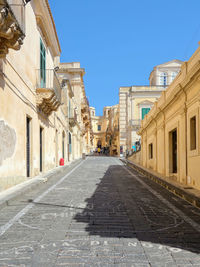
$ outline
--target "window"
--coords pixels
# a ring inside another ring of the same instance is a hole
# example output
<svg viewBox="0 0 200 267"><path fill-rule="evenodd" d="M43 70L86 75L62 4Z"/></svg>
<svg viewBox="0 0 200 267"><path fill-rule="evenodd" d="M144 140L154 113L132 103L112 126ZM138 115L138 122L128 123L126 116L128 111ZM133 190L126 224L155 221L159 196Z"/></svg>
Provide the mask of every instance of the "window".
<svg viewBox="0 0 200 267"><path fill-rule="evenodd" d="M98 125L98 131L101 131L101 125Z"/></svg>
<svg viewBox="0 0 200 267"><path fill-rule="evenodd" d="M63 131L62 136L62 157L64 160L65 156L65 134Z"/></svg>
<svg viewBox="0 0 200 267"><path fill-rule="evenodd" d="M153 159L153 144L151 144L153 143L149 144L149 159Z"/></svg>
<svg viewBox="0 0 200 267"><path fill-rule="evenodd" d="M177 74L176 72L172 72L171 76L171 80L172 82L175 78Z"/></svg>
<svg viewBox="0 0 200 267"><path fill-rule="evenodd" d="M148 113L150 110L150 108L142 108L142 121L147 113L148 115Z"/></svg>
<svg viewBox="0 0 200 267"><path fill-rule="evenodd" d="M169 133L169 172L172 173L177 173L178 167L178 155L177 138L177 128L176 128L170 132Z"/></svg>
<svg viewBox="0 0 200 267"><path fill-rule="evenodd" d="M69 134L69 153L72 153L72 139L70 131Z"/></svg>
<svg viewBox="0 0 200 267"><path fill-rule="evenodd" d="M160 78L160 85L162 85L166 86L167 84L167 73L161 73Z"/></svg>
<svg viewBox="0 0 200 267"><path fill-rule="evenodd" d="M46 85L46 50L43 43L41 39L40 40L40 84L41 88L44 88Z"/></svg>
<svg viewBox="0 0 200 267"><path fill-rule="evenodd" d="M190 150L195 150L196 148L196 116L195 116L191 118L190 121Z"/></svg>

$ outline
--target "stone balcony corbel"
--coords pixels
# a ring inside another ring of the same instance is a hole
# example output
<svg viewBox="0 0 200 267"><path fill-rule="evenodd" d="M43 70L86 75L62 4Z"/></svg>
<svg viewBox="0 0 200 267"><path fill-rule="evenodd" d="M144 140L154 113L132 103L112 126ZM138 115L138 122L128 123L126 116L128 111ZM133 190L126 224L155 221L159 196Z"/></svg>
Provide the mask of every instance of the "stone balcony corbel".
<svg viewBox="0 0 200 267"><path fill-rule="evenodd" d="M8 49L10 48L18 51L23 43L23 40L25 36L24 31L25 20L24 17L25 11L24 13L25 8L24 1L20 0L18 4L9 4L10 0L0 0L0 41L1 45L0 50L0 58L4 58L8 53Z"/></svg>
<svg viewBox="0 0 200 267"><path fill-rule="evenodd" d="M69 123L70 127L74 127L74 126L78 125L77 114L75 110L71 110L69 116Z"/></svg>
<svg viewBox="0 0 200 267"><path fill-rule="evenodd" d="M37 73L36 97L36 102L37 106L42 112L48 116L54 111L57 111L61 103L61 86L54 70L45 70L46 74L45 75L45 81L41 79L41 70L38 70Z"/></svg>
<svg viewBox="0 0 200 267"><path fill-rule="evenodd" d="M2 26L5 22L6 18L8 15L9 10L8 9L5 5L0 11L0 26Z"/></svg>

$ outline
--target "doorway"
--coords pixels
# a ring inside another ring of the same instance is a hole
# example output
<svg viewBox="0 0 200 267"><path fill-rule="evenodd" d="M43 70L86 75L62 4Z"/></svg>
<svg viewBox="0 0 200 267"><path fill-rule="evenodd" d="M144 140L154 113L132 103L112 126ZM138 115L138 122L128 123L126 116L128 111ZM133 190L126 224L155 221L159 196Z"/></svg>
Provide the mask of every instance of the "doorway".
<svg viewBox="0 0 200 267"><path fill-rule="evenodd" d="M40 142L39 140L40 144L40 172L44 171L43 170L43 129L44 128L40 127L40 131L39 136Z"/></svg>
<svg viewBox="0 0 200 267"><path fill-rule="evenodd" d="M65 134L63 131L62 138L62 158L65 159Z"/></svg>
<svg viewBox="0 0 200 267"><path fill-rule="evenodd" d="M97 145L98 148L101 148L102 146L101 140L98 140Z"/></svg>
<svg viewBox="0 0 200 267"><path fill-rule="evenodd" d="M56 168L58 165L58 130L56 130L55 135L55 158Z"/></svg>
<svg viewBox="0 0 200 267"><path fill-rule="evenodd" d="M169 153L170 157L170 172L173 173L177 173L177 168L178 170L177 161L178 163L177 159L178 155L177 154L177 129L175 129L169 133L169 138L170 155Z"/></svg>
<svg viewBox="0 0 200 267"><path fill-rule="evenodd" d="M30 152L31 148L31 119L28 117L26 117L26 176L29 177L30 177L31 168L30 163L31 165L31 150Z"/></svg>

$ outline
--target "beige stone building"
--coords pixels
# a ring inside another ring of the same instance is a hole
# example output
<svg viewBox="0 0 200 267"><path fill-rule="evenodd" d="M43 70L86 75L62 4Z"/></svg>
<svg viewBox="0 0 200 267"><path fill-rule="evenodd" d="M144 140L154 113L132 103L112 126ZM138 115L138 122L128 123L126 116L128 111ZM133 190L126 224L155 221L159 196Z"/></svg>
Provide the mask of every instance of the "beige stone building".
<svg viewBox="0 0 200 267"><path fill-rule="evenodd" d="M92 138L91 126L89 112L87 122L90 124L86 124L83 114L81 104L84 103L85 107L89 109L89 105L86 100L83 81L83 76L84 70L80 68L80 63L72 63L66 67L71 76L66 79L66 77L60 77L59 71L65 68L65 64L60 64L60 56L61 50L50 8L47 0L33 0L27 4L22 0L18 0L16 6L16 0L0 0L0 40L1 44L0 53L0 162L0 191L34 176L47 171L58 166L61 158L66 162L80 157L90 149ZM72 105L68 106L70 100Z"/></svg>
<svg viewBox="0 0 200 267"><path fill-rule="evenodd" d="M67 84L68 90L70 92L68 96L68 100L66 106L68 110L69 134L68 132L69 144L69 160L74 159L80 158L84 154L88 154L92 148L93 136L91 123L91 119L89 107L89 103L86 97L85 92L83 77L85 73L85 69L81 68L79 62L74 62L72 63L60 63L59 68L57 72L60 80Z"/></svg>
<svg viewBox="0 0 200 267"><path fill-rule="evenodd" d="M180 183L200 189L200 141L200 71L200 67L199 63L200 59L200 49L199 47L189 60L182 65L180 72L159 99L154 105L152 109L144 119L141 124L141 127L138 133L141 135L142 147L140 164L159 173L165 177L170 177Z"/></svg>
<svg viewBox="0 0 200 267"><path fill-rule="evenodd" d="M102 148L104 147L108 149L110 155L116 155L120 152L118 151L119 145L119 105L114 105L116 106L108 106L104 107L103 112L103 116L96 116L95 113L95 109L94 107L90 107L90 111L92 122L92 128L94 136L93 149L94 150L99 147Z"/></svg>
<svg viewBox="0 0 200 267"><path fill-rule="evenodd" d="M172 60L172 61L156 66L151 73L149 79L151 84L147 86L140 86L120 87L119 92L119 132L120 154L124 155L127 150L130 151L134 146L138 141L139 143L140 138L137 134L141 124L141 120L143 120L145 116L150 110L155 102L161 95L161 94L166 88L173 80L179 71L181 66L182 62L178 60Z"/></svg>

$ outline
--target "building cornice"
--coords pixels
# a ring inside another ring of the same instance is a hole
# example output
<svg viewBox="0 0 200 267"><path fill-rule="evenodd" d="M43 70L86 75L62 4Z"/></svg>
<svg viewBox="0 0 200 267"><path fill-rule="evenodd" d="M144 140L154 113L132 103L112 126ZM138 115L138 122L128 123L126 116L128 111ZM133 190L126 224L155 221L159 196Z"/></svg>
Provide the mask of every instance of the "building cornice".
<svg viewBox="0 0 200 267"><path fill-rule="evenodd" d="M47 44L52 50L53 55L56 56L60 56L61 50L60 45L57 34L56 30L55 25L51 11L48 1L48 0L41 1L37 1L35 0L34 3L34 10L37 24L41 31L44 37Z"/></svg>
<svg viewBox="0 0 200 267"><path fill-rule="evenodd" d="M46 1L46 4L48 9L49 15L50 15L54 30L55 35L58 45L60 53L61 53L61 49L58 37L56 29L55 24L51 10L48 0L44 0Z"/></svg>
<svg viewBox="0 0 200 267"><path fill-rule="evenodd" d="M152 121L154 119L158 116L160 112L165 112L165 110L169 108L183 93L185 94L192 85L199 79L200 79L200 46L195 52L188 62L184 62L181 67L181 70L174 80L168 87L166 91L162 93L161 97L159 98L158 102L155 103L154 106L151 111L147 114L142 122L141 127L141 128L138 133L138 134L142 134L143 131L148 128L148 127Z"/></svg>

